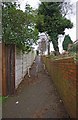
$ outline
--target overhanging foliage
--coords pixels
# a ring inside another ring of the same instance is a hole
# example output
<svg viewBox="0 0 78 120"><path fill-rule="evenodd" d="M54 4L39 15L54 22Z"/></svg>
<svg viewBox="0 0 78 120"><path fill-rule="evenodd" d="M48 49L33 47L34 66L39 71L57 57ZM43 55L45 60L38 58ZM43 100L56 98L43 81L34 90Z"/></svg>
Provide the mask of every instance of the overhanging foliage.
<svg viewBox="0 0 78 120"><path fill-rule="evenodd" d="M26 51L30 51L33 43L37 43L36 42L38 38L38 31L36 27L35 29L35 16L36 18L35 10L34 10L30 7L31 6L27 4L25 10L25 12L23 12L23 11L19 9L19 5L18 5L15 3L10 3L12 2L6 3L6 2L2 4L2 30L3 42L5 42L7 44L14 44L21 50Z"/></svg>

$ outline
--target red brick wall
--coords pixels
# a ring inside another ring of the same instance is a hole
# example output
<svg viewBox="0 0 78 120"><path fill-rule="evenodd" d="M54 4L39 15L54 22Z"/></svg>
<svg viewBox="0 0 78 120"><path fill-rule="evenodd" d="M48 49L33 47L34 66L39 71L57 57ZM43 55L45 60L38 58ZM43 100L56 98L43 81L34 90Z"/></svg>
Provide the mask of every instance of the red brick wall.
<svg viewBox="0 0 78 120"><path fill-rule="evenodd" d="M42 59L46 66L46 68L48 71L51 77L55 84L58 91L59 91L60 97L61 97L68 112L71 118L75 118L76 116L76 78L77 78L76 76L78 72L78 71L76 71L78 66L75 62L74 64L74 59L72 58L62 59L53 61L49 58L47 57L43 57Z"/></svg>

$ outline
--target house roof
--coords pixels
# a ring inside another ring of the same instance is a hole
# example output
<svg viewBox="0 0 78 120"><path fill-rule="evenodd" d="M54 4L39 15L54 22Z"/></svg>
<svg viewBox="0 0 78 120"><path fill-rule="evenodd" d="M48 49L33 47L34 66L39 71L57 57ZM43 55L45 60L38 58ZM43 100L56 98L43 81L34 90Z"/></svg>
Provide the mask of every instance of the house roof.
<svg viewBox="0 0 78 120"><path fill-rule="evenodd" d="M78 38L75 42L74 40L74 44L78 44Z"/></svg>

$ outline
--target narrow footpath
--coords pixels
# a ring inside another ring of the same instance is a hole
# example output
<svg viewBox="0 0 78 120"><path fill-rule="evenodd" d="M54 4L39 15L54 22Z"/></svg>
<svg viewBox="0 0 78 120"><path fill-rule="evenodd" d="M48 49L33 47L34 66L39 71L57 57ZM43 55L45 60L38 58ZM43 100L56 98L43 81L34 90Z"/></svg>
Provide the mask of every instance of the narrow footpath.
<svg viewBox="0 0 78 120"><path fill-rule="evenodd" d="M16 95L14 95L10 97L4 102L3 103L3 108L2 112L3 114L3 118L69 118L69 117L66 111L63 103L55 87L53 82L48 74L48 72L42 68L44 68L44 67L40 59L40 57L37 57L36 60L32 66L32 67L30 71L30 76L29 78L27 74L24 79L20 85L19 86L15 94Z"/></svg>

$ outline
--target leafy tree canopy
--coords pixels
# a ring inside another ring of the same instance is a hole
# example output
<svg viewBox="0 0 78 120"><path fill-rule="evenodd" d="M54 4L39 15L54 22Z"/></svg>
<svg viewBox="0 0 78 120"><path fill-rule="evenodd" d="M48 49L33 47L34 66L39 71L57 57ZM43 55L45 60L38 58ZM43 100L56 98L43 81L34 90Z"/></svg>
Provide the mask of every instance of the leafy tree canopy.
<svg viewBox="0 0 78 120"><path fill-rule="evenodd" d="M6 3L8 2L4 2L2 5L2 28L3 42L5 42L7 44L16 44L16 46L20 49L24 51L24 50L28 51L31 50L31 47L34 42L35 44L38 38L38 31L36 27L35 29L35 20L36 14L35 10L34 10L29 6L31 5L26 4L25 12L24 12L18 8L21 6L17 4L12 2L12 3L10 2Z"/></svg>
<svg viewBox="0 0 78 120"><path fill-rule="evenodd" d="M38 18L36 27L37 27L40 32L47 32L47 33L50 37L50 41L52 41L54 48L55 51L59 51L58 44L58 35L62 34L62 35L66 34L64 32L66 28L72 28L73 26L73 25L70 20L69 20L63 16L61 11L62 7L62 3L64 5L63 3L59 2L42 2L39 7L38 10Z"/></svg>
<svg viewBox="0 0 78 120"><path fill-rule="evenodd" d="M65 36L62 46L63 44L63 50L67 50L66 51L68 50L68 46L69 44L73 44L73 42L70 37L69 35L65 35Z"/></svg>

